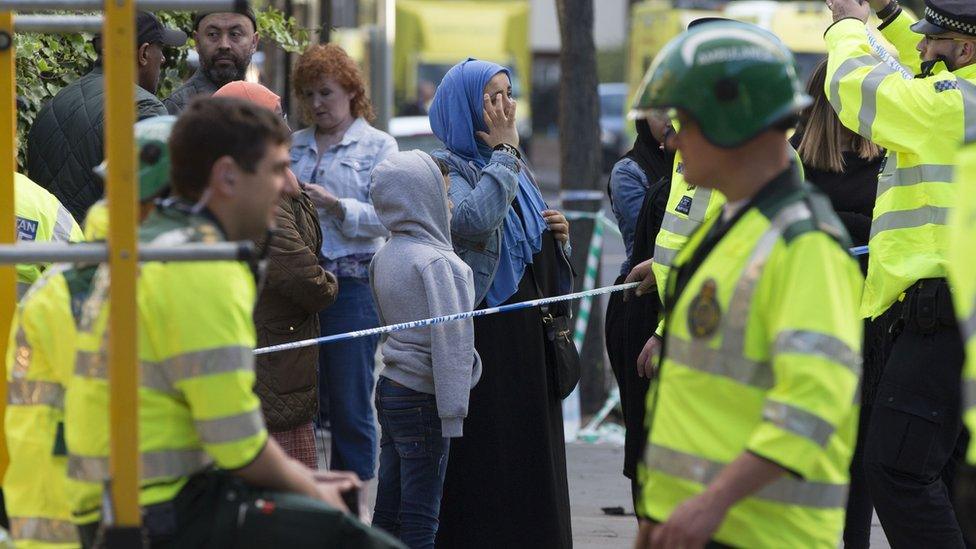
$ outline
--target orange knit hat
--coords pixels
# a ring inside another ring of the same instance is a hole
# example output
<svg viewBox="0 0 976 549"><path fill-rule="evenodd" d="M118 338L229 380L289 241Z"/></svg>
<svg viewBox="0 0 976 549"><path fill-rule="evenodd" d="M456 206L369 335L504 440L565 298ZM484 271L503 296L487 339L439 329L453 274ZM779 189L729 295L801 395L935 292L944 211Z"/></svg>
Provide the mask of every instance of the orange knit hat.
<svg viewBox="0 0 976 549"><path fill-rule="evenodd" d="M214 97L232 97L245 100L266 108L275 112L280 106L280 97L264 86L260 84L246 81L232 81L222 87L214 93Z"/></svg>

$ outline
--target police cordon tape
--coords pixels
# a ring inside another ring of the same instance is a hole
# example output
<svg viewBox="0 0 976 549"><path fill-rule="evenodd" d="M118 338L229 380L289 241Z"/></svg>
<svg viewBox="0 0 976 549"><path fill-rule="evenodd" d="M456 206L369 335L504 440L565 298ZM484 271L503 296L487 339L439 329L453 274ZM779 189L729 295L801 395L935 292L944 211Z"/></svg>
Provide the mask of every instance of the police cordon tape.
<svg viewBox="0 0 976 549"><path fill-rule="evenodd" d="M635 282L627 284L622 284L569 294L533 300L466 312L368 329L304 340L255 349L254 354L259 355L363 337L382 334L471 318L535 307L550 304L636 288L640 284Z"/></svg>
<svg viewBox="0 0 976 549"><path fill-rule="evenodd" d="M591 297L635 288L641 283L632 283L615 285L558 296L533 300L466 312L368 329L304 340L255 349L254 354L259 355L319 345L374 335L378 335L454 321L530 308L553 303ZM867 253L867 246L851 248L852 255L862 255Z"/></svg>

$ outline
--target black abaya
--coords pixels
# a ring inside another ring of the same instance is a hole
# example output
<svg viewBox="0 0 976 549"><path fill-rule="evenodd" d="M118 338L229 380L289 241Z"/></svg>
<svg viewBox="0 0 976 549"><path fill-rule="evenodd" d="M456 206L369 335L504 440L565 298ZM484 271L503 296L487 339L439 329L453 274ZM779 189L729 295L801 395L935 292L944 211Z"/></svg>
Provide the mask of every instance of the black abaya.
<svg viewBox="0 0 976 549"><path fill-rule="evenodd" d="M452 440L441 508L437 547L450 549L491 548L567 548L572 546L569 498L561 401L557 394L552 365L547 363L541 317L537 308L474 318L475 344L482 360L483 372L480 381L471 391L469 409L462 438ZM543 293L552 295L557 256L556 244L548 230L543 237L543 250L534 256L533 265L538 271ZM509 303L539 298L528 269Z"/></svg>

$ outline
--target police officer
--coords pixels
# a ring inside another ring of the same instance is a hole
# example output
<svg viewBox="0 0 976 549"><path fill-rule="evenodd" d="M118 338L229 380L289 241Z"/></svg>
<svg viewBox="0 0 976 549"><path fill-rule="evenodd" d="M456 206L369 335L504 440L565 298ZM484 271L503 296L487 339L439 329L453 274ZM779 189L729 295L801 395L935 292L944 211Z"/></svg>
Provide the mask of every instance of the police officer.
<svg viewBox="0 0 976 549"><path fill-rule="evenodd" d="M676 142L685 159L684 175L689 184L709 186L728 198L719 215L703 224L677 254L668 281L662 363L647 403L650 432L640 473L643 492L638 513L643 520L637 547L699 547L709 542L746 547L836 547L842 529L850 460L857 421L855 401L860 371L861 323L855 307L862 283L859 267L847 252L847 235L825 198L803 182L790 163L786 135L798 112L810 103L798 82L791 53L774 35L746 23L716 22L687 31L668 44L653 63L649 91L651 108L675 108L680 127Z"/></svg>
<svg viewBox="0 0 976 549"><path fill-rule="evenodd" d="M84 240L83 233L70 213L55 196L20 173L14 173L16 237L19 242L76 242ZM18 299L22 297L32 283L38 279L45 266L37 264L20 264L16 266L17 274L17 287Z"/></svg>
<svg viewBox="0 0 976 549"><path fill-rule="evenodd" d="M11 340L16 344L7 360L8 402L4 419L10 462L4 478L4 489L12 535L18 547L62 549L77 547L79 543L77 530L72 521L67 495L73 485L67 477L67 452L64 440L64 395L74 366L76 326L97 265L70 266L65 264L48 269L33 285L19 304L11 329ZM139 156L139 197L144 216L152 207L152 201L168 186L169 166L166 142L175 117L166 116L148 119L134 125ZM107 207L104 199L91 207L86 218L85 237L89 242L107 238Z"/></svg>
<svg viewBox="0 0 976 549"><path fill-rule="evenodd" d="M957 205L952 214L950 226L949 273L955 307L966 351L966 357L962 384L963 406L963 419L971 434L976 432L976 256L973 252L976 241L976 127L967 129L966 141L957 158L955 181L958 190ZM970 540L976 540L976 437L971 436L965 465L960 464L956 474L956 515Z"/></svg>
<svg viewBox="0 0 976 549"><path fill-rule="evenodd" d="M861 315L870 318L897 313L896 334L880 383L865 443L865 471L876 510L892 546L962 547L964 543L950 497L953 464L961 457L966 443L959 412L959 385L963 351L947 282L948 214L957 201L952 176L955 154L966 130L976 125L976 3L966 0L926 0L925 19L915 22L893 2L874 1L885 37L897 48L900 61L919 76L908 80L899 68L876 58L863 26L871 7L855 0L829 0L835 23L824 33L828 51L826 92L843 125L888 150L878 187L869 244L869 262L861 306Z"/></svg>
<svg viewBox="0 0 976 549"><path fill-rule="evenodd" d="M718 214L725 203L725 197L710 187L690 184L684 176L684 161L679 150L674 158L670 189L660 229L656 236L652 258L634 267L625 280L626 283L641 281L641 285L634 291L639 297L655 286L663 304L667 277L671 271L674 259L694 231ZM638 357L637 370L641 377L652 377L654 363L660 351L665 318L662 313L657 329L648 339ZM638 91L629 116L636 118L646 118L653 110L649 105L648 85L653 73L648 69ZM689 23L688 30L708 23L731 21L729 19L714 17L703 17ZM802 180L803 167L798 154L789 144L788 151ZM672 132L679 127L678 121L673 121Z"/></svg>

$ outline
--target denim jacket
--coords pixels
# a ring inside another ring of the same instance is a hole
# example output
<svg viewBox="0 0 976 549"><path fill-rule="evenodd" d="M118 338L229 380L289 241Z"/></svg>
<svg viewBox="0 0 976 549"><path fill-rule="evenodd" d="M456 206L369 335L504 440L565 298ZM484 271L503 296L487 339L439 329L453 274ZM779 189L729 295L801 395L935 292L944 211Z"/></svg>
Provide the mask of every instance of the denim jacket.
<svg viewBox="0 0 976 549"><path fill-rule="evenodd" d="M364 119L358 118L347 130L341 142L325 152L317 168L318 153L314 126L297 131L292 135L291 156L291 168L300 182L320 185L339 198L346 217L341 221L321 208L317 211L323 235L322 255L329 260L356 254L374 254L383 243L389 234L378 218L369 198L371 182L370 174L374 167L392 153L397 151L397 144L391 136L370 126Z"/></svg>
<svg viewBox="0 0 976 549"><path fill-rule="evenodd" d="M612 210L617 221L625 245L626 259L622 265L620 274L627 274L630 270L637 221L649 186L646 175L639 165L632 158L626 157L619 160L612 169L609 181L609 190L611 197Z"/></svg>
<svg viewBox="0 0 976 549"><path fill-rule="evenodd" d="M480 304L485 297L497 271L501 235L504 221L516 196L519 172L525 170L533 184L537 183L525 164L513 155L499 151L494 151L488 164L480 170L472 163L443 148L430 153L434 158L444 161L450 168L451 187L449 195L454 206L451 219L451 233L455 252L473 270L475 285L475 303ZM571 292L573 274L569 259L572 247L567 243L561 247L563 259L559 266L559 294Z"/></svg>

